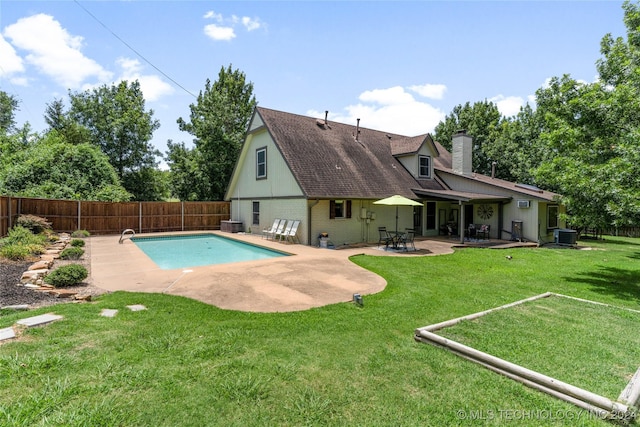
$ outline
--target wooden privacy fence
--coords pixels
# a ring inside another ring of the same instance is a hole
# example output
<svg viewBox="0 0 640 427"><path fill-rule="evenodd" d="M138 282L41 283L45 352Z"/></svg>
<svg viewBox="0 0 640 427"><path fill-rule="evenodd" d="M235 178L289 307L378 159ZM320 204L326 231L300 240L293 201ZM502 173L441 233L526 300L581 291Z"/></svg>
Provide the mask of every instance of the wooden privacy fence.
<svg viewBox="0 0 640 427"><path fill-rule="evenodd" d="M61 232L71 232L77 230L88 230L92 235L119 234L126 229L133 229L137 233L220 229L221 221L230 220L230 202L109 202L58 200L0 196L0 236L5 236L19 215L34 215L45 218L52 223L53 230Z"/></svg>

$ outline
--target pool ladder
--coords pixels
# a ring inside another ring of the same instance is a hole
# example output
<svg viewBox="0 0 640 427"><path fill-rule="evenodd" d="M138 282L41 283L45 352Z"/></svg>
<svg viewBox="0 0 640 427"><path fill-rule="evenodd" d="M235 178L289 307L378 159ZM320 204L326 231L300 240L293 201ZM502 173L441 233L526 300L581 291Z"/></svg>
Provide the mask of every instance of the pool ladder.
<svg viewBox="0 0 640 427"><path fill-rule="evenodd" d="M132 229L125 229L122 233L119 240L119 244L122 244L125 237L125 234L130 233L131 233L131 236L129 236L130 238L135 236L135 231Z"/></svg>

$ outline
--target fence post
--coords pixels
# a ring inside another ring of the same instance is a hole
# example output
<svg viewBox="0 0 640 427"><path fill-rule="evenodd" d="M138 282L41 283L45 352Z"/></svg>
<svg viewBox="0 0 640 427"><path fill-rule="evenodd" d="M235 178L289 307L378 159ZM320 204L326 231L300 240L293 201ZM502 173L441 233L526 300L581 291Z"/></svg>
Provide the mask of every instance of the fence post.
<svg viewBox="0 0 640 427"><path fill-rule="evenodd" d="M77 230L80 230L81 228L81 202L79 199L78 204L78 209L77 214L78 218L77 223Z"/></svg>
<svg viewBox="0 0 640 427"><path fill-rule="evenodd" d="M12 228L12 211L11 213L12 202L11 198L9 195L8 202L9 202L8 207L8 226L7 231Z"/></svg>
<svg viewBox="0 0 640 427"><path fill-rule="evenodd" d="M184 201L181 201L181 231L184 231Z"/></svg>
<svg viewBox="0 0 640 427"><path fill-rule="evenodd" d="M139 202L139 233L142 233L142 202Z"/></svg>

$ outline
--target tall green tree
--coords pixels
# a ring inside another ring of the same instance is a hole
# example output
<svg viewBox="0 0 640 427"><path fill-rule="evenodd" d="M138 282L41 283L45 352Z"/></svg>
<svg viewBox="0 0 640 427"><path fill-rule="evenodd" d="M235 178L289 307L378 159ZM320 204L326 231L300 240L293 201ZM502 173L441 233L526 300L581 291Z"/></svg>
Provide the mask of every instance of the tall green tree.
<svg viewBox="0 0 640 427"><path fill-rule="evenodd" d="M65 110L64 102L60 99L56 99L52 102L47 104L46 106L44 118L48 126L50 131L55 131L69 143L74 144L79 144L89 142L91 141L91 135L88 129L80 124L71 117L69 112Z"/></svg>
<svg viewBox="0 0 640 427"><path fill-rule="evenodd" d="M473 148L472 167L475 172L487 175L491 174L492 162L499 159L490 157L491 146L500 134L500 125L502 116L495 104L486 100L477 102L472 105L468 102L463 105L457 105L446 118L435 127L434 138L446 148L451 151L452 137L458 130L466 130L467 134L473 137Z"/></svg>
<svg viewBox="0 0 640 427"><path fill-rule="evenodd" d="M207 188L207 181L200 168L199 169L200 162L198 158L199 153L196 148L189 148L183 143L173 143L170 139L167 143L168 148L165 159L170 169L170 185L172 196L184 201L195 201L199 200L201 194L206 194Z"/></svg>
<svg viewBox="0 0 640 427"><path fill-rule="evenodd" d="M245 132L254 109L257 103L253 94L253 84L246 81L246 75L230 65L226 68L222 67L218 75L218 80L213 83L207 78L204 91L200 92L196 103L190 105L189 122L180 117L177 121L180 129L194 136L194 153L190 154L198 172L194 177L195 196L201 200L222 200L239 154ZM174 148L173 156L188 152Z"/></svg>
<svg viewBox="0 0 640 427"><path fill-rule="evenodd" d="M126 188L134 195L135 200L158 200L162 198L162 193L150 193L145 186L156 187L147 180L155 175L150 171L158 166L157 157L162 154L150 144L153 133L161 125L153 117L153 110L146 110L144 98L138 80L131 83L123 81L115 85L105 86L79 93L70 93L71 106L70 111L70 118L88 130L92 143L96 145L106 154Z"/></svg>
<svg viewBox="0 0 640 427"><path fill-rule="evenodd" d="M602 57L597 63L601 80L589 84L578 82L568 76L552 79L548 87L541 89L536 93L539 112L544 119L544 130L539 137L553 157L543 162L536 172L537 179L563 195L563 200L568 208L572 225L579 227L600 227L636 225L640 224L640 161L638 151L640 147L640 59L640 11L637 3L625 2L623 6L627 36L626 40L621 37L615 39L609 34L602 39L601 48Z"/></svg>
<svg viewBox="0 0 640 427"><path fill-rule="evenodd" d="M503 179L514 182L530 184L536 183L533 173L545 157L547 152L538 139L542 130L543 123L537 111L528 104L521 108L516 116L503 119L492 143L484 147L487 157L496 162L496 176Z"/></svg>
<svg viewBox="0 0 640 427"><path fill-rule="evenodd" d="M3 91L0 91L0 134L7 134L15 130L15 114L19 106L19 102L17 98Z"/></svg>

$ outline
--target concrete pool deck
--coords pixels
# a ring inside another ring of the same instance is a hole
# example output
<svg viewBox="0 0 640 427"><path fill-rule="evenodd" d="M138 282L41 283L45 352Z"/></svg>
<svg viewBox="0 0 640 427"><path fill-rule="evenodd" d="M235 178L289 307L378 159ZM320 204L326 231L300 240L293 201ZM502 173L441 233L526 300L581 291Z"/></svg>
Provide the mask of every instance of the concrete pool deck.
<svg viewBox="0 0 640 427"><path fill-rule="evenodd" d="M417 252L401 253L387 252L374 246L331 250L297 244L287 244L265 240L260 235L223 233L218 231L204 231L200 233L210 233L290 253L295 256L173 270L162 270L131 241L127 239L119 244L119 236L94 236L90 238L91 252L91 279L93 285L107 291L155 292L188 297L224 309L257 312L282 312L303 310L335 303L351 301L354 293L366 295L383 291L387 282L381 277L352 263L348 257L359 254L382 256L420 256L452 253L454 241L432 240L415 241ZM195 233L170 233L175 234L199 234ZM150 233L143 236L155 235Z"/></svg>

